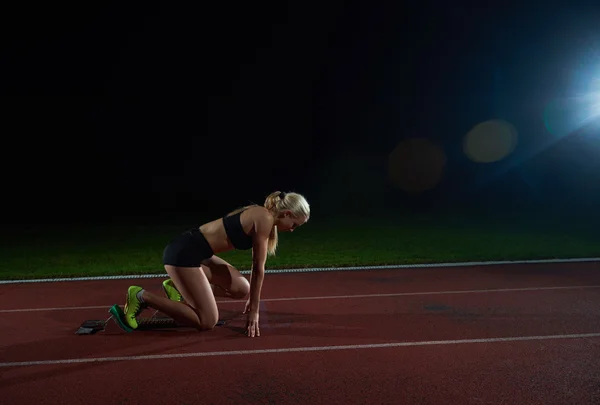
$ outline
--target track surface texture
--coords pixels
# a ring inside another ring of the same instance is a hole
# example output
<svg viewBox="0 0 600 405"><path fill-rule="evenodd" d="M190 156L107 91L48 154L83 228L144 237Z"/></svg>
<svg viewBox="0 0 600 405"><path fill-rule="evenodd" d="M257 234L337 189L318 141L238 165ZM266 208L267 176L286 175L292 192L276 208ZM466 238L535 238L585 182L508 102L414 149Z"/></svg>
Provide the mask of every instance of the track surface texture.
<svg viewBox="0 0 600 405"><path fill-rule="evenodd" d="M124 303L126 288L134 283L159 294L161 279L88 281L0 285L0 318L3 327L0 336L0 403L17 404L85 403L90 404L517 404L600 404L600 263L505 265L275 274L266 275L260 317L261 336L253 339L244 335L244 300L218 300L221 317L227 323L205 333L186 328L125 332L110 322L106 330L95 335L74 335L81 322L88 319L107 319L110 305ZM142 316L152 316L149 309Z"/></svg>

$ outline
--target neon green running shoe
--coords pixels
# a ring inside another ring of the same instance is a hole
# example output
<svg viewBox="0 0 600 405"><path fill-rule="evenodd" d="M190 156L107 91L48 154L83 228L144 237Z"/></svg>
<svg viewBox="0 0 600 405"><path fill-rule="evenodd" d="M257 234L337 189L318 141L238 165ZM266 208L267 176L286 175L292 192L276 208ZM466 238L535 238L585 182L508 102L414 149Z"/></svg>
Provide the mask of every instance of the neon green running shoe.
<svg viewBox="0 0 600 405"><path fill-rule="evenodd" d="M176 288L172 280L171 279L167 279L162 283L163 287L163 289L166 295L170 300L182 302L183 301L183 297L182 296Z"/></svg>
<svg viewBox="0 0 600 405"><path fill-rule="evenodd" d="M142 287L136 286L131 286L128 288L126 304L124 305L125 320L132 329L136 329L138 325L136 317L141 313L144 308L146 308L146 305L141 303L137 297L137 293L142 290Z"/></svg>

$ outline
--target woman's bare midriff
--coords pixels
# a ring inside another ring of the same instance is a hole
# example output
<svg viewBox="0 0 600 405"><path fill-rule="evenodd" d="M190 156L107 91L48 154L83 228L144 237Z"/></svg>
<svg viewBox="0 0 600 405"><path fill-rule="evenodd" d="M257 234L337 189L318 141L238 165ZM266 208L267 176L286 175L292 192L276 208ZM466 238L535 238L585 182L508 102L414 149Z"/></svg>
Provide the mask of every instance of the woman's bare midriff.
<svg viewBox="0 0 600 405"><path fill-rule="evenodd" d="M222 217L202 225L203 226L198 227L212 248L215 254L222 252L228 251L233 249L233 246L227 236L224 227ZM241 218L242 228L246 234L250 234L253 230L254 216L262 214L267 210L263 207L252 207L241 213Z"/></svg>

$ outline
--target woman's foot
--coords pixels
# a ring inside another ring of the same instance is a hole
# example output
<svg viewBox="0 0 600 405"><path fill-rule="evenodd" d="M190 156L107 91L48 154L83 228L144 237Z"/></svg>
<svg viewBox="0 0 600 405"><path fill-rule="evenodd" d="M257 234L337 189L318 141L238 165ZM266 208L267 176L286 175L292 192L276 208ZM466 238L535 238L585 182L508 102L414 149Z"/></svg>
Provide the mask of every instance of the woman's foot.
<svg viewBox="0 0 600 405"><path fill-rule="evenodd" d="M124 309L125 316L125 320L129 326L133 329L137 329L138 325L136 317L146 308L146 304L143 301L141 296L143 292L142 287L136 286L130 286L128 289L126 303Z"/></svg>
<svg viewBox="0 0 600 405"><path fill-rule="evenodd" d="M170 300L175 301L182 302L183 298L179 292L176 288L172 280L171 279L167 279L162 283L163 287L163 289L166 295Z"/></svg>

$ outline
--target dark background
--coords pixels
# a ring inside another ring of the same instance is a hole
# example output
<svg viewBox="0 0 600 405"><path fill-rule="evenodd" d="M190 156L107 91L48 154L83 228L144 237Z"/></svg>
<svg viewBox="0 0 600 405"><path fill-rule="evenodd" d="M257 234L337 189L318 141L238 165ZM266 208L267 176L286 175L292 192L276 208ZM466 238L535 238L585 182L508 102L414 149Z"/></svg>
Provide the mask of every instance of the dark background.
<svg viewBox="0 0 600 405"><path fill-rule="evenodd" d="M357 216L367 218L393 213L501 212L595 213L600 194L600 133L597 119L571 125L561 133L551 133L544 119L549 103L560 99L564 104L595 90L589 84L600 75L600 8L591 2L535 3L530 4L430 2L320 2L315 5L301 2L212 2L196 5L162 1L138 3L98 3L76 6L50 4L3 10L1 52L3 223L142 220L161 220L184 214L203 217L222 214L251 201L261 203L272 190L303 192L311 204L314 218ZM389 156L401 141L416 137L427 138L444 152L443 176L430 189L408 192L389 181ZM518 131L518 146L505 160L484 164L471 161L462 150L463 137L475 124L497 118L509 121Z"/></svg>

